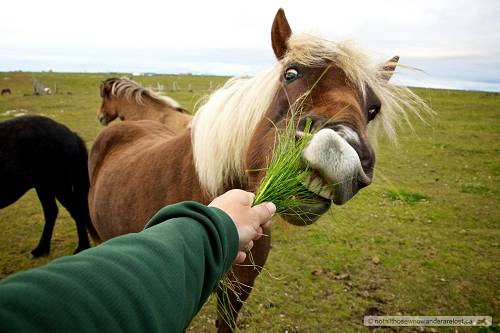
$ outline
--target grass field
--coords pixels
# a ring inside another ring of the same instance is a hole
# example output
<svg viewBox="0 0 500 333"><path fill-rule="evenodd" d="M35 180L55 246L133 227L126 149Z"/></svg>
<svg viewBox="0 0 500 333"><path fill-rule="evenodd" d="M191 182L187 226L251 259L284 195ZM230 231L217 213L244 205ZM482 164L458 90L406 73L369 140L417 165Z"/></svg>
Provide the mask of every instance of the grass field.
<svg viewBox="0 0 500 333"><path fill-rule="evenodd" d="M344 206L334 207L330 213L309 227L295 227L276 221L273 228L273 247L266 267L240 317L241 328L246 332L346 332L371 331L362 325L363 315L490 315L497 324L500 316L500 95L476 92L417 89L417 93L427 100L437 115L426 123L414 121L414 133L404 125L397 145L382 140L378 147L376 181ZM100 128L95 116L100 104L98 88L101 80L113 76L108 74L0 73L0 88L11 88L13 95L0 97L0 121L9 119L20 113L46 115L70 127L84 138L89 149ZM0 277L43 264L57 257L72 254L77 241L74 223L62 206L57 220L50 257L32 260L29 253L37 244L43 225L43 214L35 193L31 191L16 203L0 211ZM161 83L168 89L175 79L182 89L170 95L191 111L197 100L209 91L209 81L215 87L228 79L223 77L185 76L140 77L135 79L145 85ZM213 298L194 320L189 331L212 331L216 315ZM32 96L31 80L33 76L51 88L56 83L61 94L49 96ZM466 332L475 330L462 328L449 328L441 331ZM186 92L187 84L193 85L194 93Z"/></svg>

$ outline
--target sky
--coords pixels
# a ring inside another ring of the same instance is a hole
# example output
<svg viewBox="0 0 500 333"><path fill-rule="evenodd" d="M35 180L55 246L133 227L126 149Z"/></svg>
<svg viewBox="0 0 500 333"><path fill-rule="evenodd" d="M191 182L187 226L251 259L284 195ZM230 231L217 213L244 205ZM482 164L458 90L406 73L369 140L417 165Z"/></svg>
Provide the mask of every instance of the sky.
<svg viewBox="0 0 500 333"><path fill-rule="evenodd" d="M397 83L415 86L471 90L500 91L500 0L383 0L354 0L346 1L324 0L279 1L271 0L238 1L146 0L137 1L121 0L52 1L15 0L2 3L0 25L0 71L22 70L27 71L99 72L182 73L226 75L252 75L273 66L276 61L271 48L270 33L272 22L278 8L283 7L293 32L313 33L333 41L353 40L372 57L375 64L399 54L401 63L419 68L422 72L400 70L395 78Z"/></svg>

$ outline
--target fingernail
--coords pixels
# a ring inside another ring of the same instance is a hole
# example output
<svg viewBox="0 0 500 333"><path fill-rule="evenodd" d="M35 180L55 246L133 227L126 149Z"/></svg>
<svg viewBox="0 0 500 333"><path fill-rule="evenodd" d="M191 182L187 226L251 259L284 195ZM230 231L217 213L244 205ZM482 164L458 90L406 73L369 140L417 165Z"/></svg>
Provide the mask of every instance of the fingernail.
<svg viewBox="0 0 500 333"><path fill-rule="evenodd" d="M269 202L265 204L266 207L271 214L272 217L274 215L276 211L276 207L274 203L270 202Z"/></svg>
<svg viewBox="0 0 500 333"><path fill-rule="evenodd" d="M251 205L253 205L253 203L255 199L255 194L251 192L246 192L249 194L250 204Z"/></svg>

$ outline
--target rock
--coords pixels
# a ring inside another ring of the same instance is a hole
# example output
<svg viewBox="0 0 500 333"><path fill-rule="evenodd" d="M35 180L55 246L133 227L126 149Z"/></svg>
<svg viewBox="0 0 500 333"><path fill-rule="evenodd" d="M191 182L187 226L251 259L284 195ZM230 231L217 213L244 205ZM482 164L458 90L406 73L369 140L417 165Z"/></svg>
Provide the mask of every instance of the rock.
<svg viewBox="0 0 500 333"><path fill-rule="evenodd" d="M334 278L337 280L341 280L350 279L350 274L348 273L342 272L344 273L341 273L335 274Z"/></svg>

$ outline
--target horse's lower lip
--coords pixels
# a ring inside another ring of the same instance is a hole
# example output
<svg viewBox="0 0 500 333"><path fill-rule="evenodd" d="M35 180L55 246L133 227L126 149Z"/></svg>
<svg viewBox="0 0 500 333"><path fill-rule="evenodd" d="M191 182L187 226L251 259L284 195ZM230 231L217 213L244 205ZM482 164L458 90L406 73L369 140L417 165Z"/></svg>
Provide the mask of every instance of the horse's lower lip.
<svg viewBox="0 0 500 333"><path fill-rule="evenodd" d="M313 195L313 202L305 204L299 204L298 209L290 212L290 214L284 213L281 214L282 218L291 224L299 226L303 226L311 224L318 220L321 216L329 210L332 204L332 201L319 196L311 192ZM297 215L297 210L301 213Z"/></svg>
<svg viewBox="0 0 500 333"><path fill-rule="evenodd" d="M330 207L332 204L332 200L324 198L324 197L318 195L311 192L314 196L313 198L315 199L316 203L301 204L299 207L302 211L305 211L309 213L321 215L328 211Z"/></svg>

